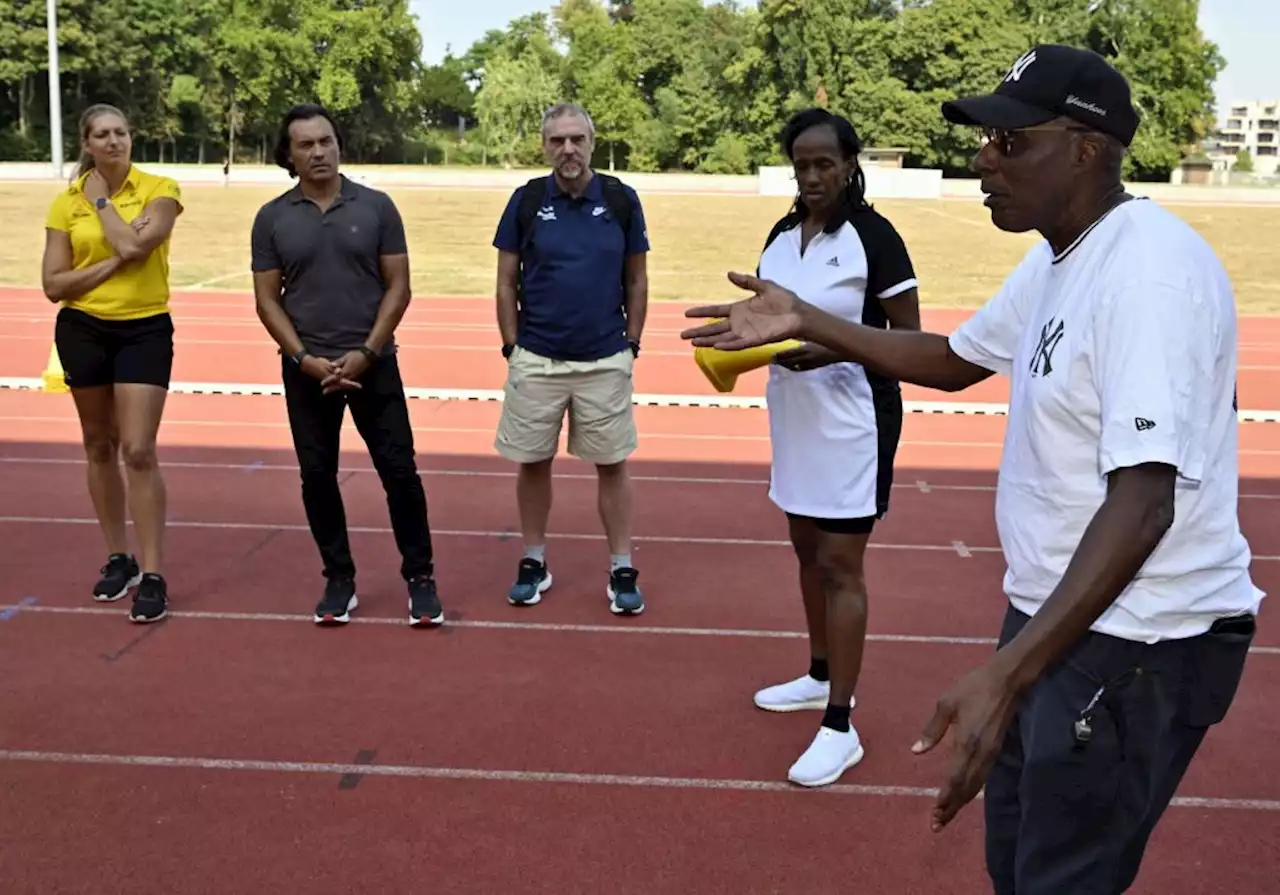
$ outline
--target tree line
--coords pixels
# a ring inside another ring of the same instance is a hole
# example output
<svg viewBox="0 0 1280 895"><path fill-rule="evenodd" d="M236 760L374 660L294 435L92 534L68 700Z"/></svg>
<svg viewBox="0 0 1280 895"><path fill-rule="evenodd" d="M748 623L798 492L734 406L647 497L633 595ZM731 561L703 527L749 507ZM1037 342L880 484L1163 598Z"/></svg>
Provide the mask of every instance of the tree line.
<svg viewBox="0 0 1280 895"><path fill-rule="evenodd" d="M1125 172L1137 179L1163 179L1213 126L1213 82L1226 63L1198 28L1198 0L762 0L753 6L732 0L563 0L549 12L523 16L434 65L423 63L420 29L405 0L58 0L64 143L68 160L77 154L77 115L91 102L114 102L132 118L137 159L180 162L267 161L279 116L296 101L321 101L344 127L348 162L540 165L538 125L542 110L559 99L579 100L591 113L599 135L597 165L628 170L751 174L759 165L780 163L777 134L789 112L816 103L852 119L866 146L902 148L906 164L963 173L974 149L973 134L944 123L938 106L952 95L990 90L1029 44L1050 41L1089 47L1108 57L1130 78L1144 120ZM40 160L49 157L45 0L11 0L0 6L0 160Z"/></svg>

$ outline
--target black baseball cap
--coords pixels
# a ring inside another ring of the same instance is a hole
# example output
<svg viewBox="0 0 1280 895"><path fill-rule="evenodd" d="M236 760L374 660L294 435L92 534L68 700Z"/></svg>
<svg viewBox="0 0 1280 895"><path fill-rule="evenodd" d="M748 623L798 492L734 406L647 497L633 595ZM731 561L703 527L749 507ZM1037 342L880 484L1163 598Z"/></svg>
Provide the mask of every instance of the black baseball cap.
<svg viewBox="0 0 1280 895"><path fill-rule="evenodd" d="M1001 84L990 94L953 100L942 104L943 116L951 123L1013 130L1043 124L1059 116L1065 116L1116 138L1126 147L1130 145L1139 123L1139 115L1132 102L1128 80L1100 55L1089 50L1062 45L1046 44L1029 49L1010 68Z"/></svg>

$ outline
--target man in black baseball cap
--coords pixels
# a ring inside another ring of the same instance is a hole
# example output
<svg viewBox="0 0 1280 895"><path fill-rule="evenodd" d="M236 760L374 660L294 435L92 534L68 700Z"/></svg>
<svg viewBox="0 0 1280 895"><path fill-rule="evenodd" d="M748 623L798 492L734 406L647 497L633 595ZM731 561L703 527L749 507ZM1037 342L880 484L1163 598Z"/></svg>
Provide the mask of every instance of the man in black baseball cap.
<svg viewBox="0 0 1280 895"><path fill-rule="evenodd" d="M1101 56L1091 51L1063 45L1039 45L1024 54L1010 68L1003 81L992 94L948 101L942 105L943 116L952 123L1004 130L1017 130L1045 124L1059 117L1065 117L1113 137L1126 147L1130 145L1139 123L1139 116L1133 105L1128 81Z"/></svg>
<svg viewBox="0 0 1280 895"><path fill-rule="evenodd" d="M1003 585L1009 602L995 652L943 693L912 752L925 755L950 738L950 758L932 809L931 827L940 830L982 792L986 865L995 895L1116 895L1133 885L1149 840L1210 728L1224 720L1241 681L1263 593L1251 582L1249 544L1239 529L1236 306L1231 280L1213 249L1193 227L1154 201L1136 200L1124 190L1121 167L1138 120L1124 78L1094 53L1062 46L1038 46L1018 58L993 94L947 102L947 119L982 129L984 142L972 161L996 227L1040 234L994 296L950 334L878 329L821 310L775 282L733 272L730 281L754 294L742 301L688 309L685 316L712 320L681 334L695 346L739 350L793 338L823 346L843 360L890 379L956 394L996 374L1012 380L994 510L1007 570Z"/></svg>
<svg viewBox="0 0 1280 895"><path fill-rule="evenodd" d="M942 113L949 122L981 128L985 144L970 166L979 175L993 223L1002 230L1019 233L1037 231L1047 239L1055 253L1065 251L1088 225L1130 198L1122 184L1123 159L1138 127L1138 117L1126 79L1102 57L1092 51L1061 45L1039 45L1022 54L1008 70L999 86L991 94L955 99L942 104Z"/></svg>

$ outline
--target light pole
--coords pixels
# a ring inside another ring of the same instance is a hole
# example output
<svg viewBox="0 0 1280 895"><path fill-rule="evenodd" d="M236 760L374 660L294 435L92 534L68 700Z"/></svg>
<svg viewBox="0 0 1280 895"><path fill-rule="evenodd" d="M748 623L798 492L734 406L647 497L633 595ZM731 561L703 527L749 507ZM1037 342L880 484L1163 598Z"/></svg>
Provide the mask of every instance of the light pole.
<svg viewBox="0 0 1280 895"><path fill-rule="evenodd" d="M46 0L47 18L49 110L51 151L51 159L55 178L61 179L63 173L64 159L61 104L57 28L57 0Z"/></svg>

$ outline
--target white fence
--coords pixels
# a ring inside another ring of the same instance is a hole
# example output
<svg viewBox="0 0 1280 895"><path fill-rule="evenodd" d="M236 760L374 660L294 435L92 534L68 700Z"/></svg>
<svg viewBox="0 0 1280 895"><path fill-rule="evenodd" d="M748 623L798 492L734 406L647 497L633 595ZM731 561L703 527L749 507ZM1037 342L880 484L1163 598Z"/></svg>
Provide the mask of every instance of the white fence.
<svg viewBox="0 0 1280 895"><path fill-rule="evenodd" d="M942 171L931 169L921 169L866 165L863 169L866 181L866 194L868 199L938 199L944 197ZM787 166L760 167L758 177L758 194L766 196L794 196L797 190L792 169Z"/></svg>
<svg viewBox="0 0 1280 895"><path fill-rule="evenodd" d="M417 188L509 191L545 170L512 170L496 168L449 168L422 166L349 166L342 169L352 179L377 188ZM688 173L618 172L640 195L681 193L781 197L795 196L795 183L789 166L762 167L757 175L712 175ZM937 170L865 165L868 198L926 200L949 199L981 200L977 179L947 179ZM1208 186L1161 183L1128 184L1130 192L1169 203L1280 205L1280 187ZM293 183L285 171L274 166L234 166L226 179L220 165L147 164L143 165L147 170L170 176L185 185L220 186L224 184L288 189ZM72 168L69 164L59 177L48 163L0 163L0 182L65 182Z"/></svg>

